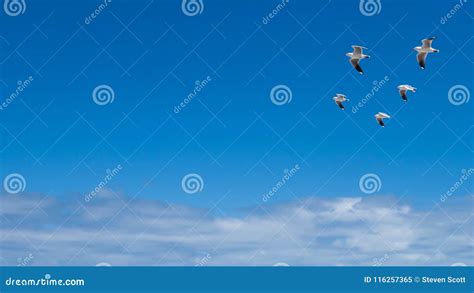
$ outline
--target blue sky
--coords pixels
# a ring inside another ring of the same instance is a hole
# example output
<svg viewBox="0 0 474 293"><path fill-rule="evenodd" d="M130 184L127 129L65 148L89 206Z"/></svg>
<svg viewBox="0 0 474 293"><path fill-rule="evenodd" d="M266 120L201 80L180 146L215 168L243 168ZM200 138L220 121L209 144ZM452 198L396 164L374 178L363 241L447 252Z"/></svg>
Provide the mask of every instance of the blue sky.
<svg viewBox="0 0 474 293"><path fill-rule="evenodd" d="M265 26L261 19L281 2L220 4L208 3L200 16L187 17L173 1L140 2L132 4L125 1L112 2L89 26L83 20L100 4L92 1L78 6L28 3L28 11L20 17L2 16L2 22L13 29L4 31L3 36L11 44L2 47L7 58L34 28L45 22L3 64L4 94L12 93L17 81L32 75L35 79L30 88L2 114L3 125L14 135L19 133L36 117L28 108L37 113L49 106L18 138L28 152L15 141L3 150L4 173L19 172L27 178L29 192L50 192L62 196L77 192L88 192L105 173L106 169L121 163L126 168L111 185L133 195L203 127L207 125L143 191L140 195L199 204L217 199L230 190L225 203L228 207L250 204L279 178L283 170L299 163L304 171L287 186L298 196L317 195L359 195L358 180L364 173L375 172L383 179L383 193L394 194L408 193L413 200L424 199L429 202L447 189L472 159L472 131L465 134L460 142L454 143L471 126L470 105L454 106L449 103L446 92L455 84L470 84L472 50L470 18L463 10L443 26L439 20L454 4L447 2L433 7L420 3L401 10L402 5L384 1L381 13L370 18L357 12L358 3L330 2L325 7L307 2L291 2ZM351 99L350 108L371 91L373 80L382 80L386 75L390 79L377 96L356 114L343 113L330 100L335 93L344 93ZM367 75L361 76L352 70L344 55L352 44L364 45L374 57L363 64ZM426 71L419 70L413 49L423 37L438 36L433 46L441 50L440 54L429 56ZM196 200L184 195L180 189L180 178L191 171L204 177L206 189ZM193 90L195 80L213 79L196 99L178 115L173 115L173 108ZM276 107L269 99L270 88L279 84L289 85L294 96L290 104ZM92 102L91 93L98 84L110 85L117 96L112 104L100 107ZM410 83L419 89L406 106L398 96L396 85ZM372 117L378 111L394 113L404 106L381 132ZM84 161L92 170L81 164L65 177L114 127L118 127ZM332 181L320 188L355 152L353 157ZM265 122L258 120L240 138L235 140L256 119L259 114ZM52 143L76 121L70 130L51 148ZM330 134L347 114L351 115L334 133ZM292 199L291 194L281 192L279 199ZM259 164L244 176L260 159L271 171ZM128 25L143 10L125 32L120 22ZM446 168L434 163L454 144L452 148L439 160ZM306 23L318 12L317 16L294 38ZM4 133L4 144L10 143L11 137ZM371 136L377 144L371 141L356 152ZM129 165L122 162L133 153ZM455 53L462 45L464 54ZM423 7L424 13L413 13ZM33 157L42 159L36 165ZM126 75L123 70L133 66ZM440 117L426 127L440 113ZM163 123L162 128L149 137ZM149 140L137 151L145 139ZM276 143L288 132L283 141ZM88 123L79 118L80 113ZM106 52L98 55L107 46Z"/></svg>
<svg viewBox="0 0 474 293"><path fill-rule="evenodd" d="M342 197L363 198L368 196L358 185L364 174L376 174L378 189L371 195L394 198L419 210L429 211L473 164L472 101L454 105L447 97L452 86L463 85L469 93L473 86L472 4L453 1L377 1L380 11L372 16L364 16L357 1L290 1L277 8L281 1L241 1L227 2L204 0L201 13L194 16L184 15L180 1L111 1L92 19L86 20L104 1L27 1L24 13L14 17L1 12L1 92L4 100L17 90L18 83L31 77L33 81L0 114L2 179L13 173L21 174L26 183L22 194L47 196L60 201L80 201L103 181L107 171L121 165L121 171L104 185L101 192L112 192L125 201L148 200L211 210L212 215L231 215L237 210L251 210L254 206L300 202L309 197L338 201ZM414 47L421 45L421 38L437 36L432 46L441 52L429 55L426 70L421 70L416 61ZM372 57L361 64L366 74L361 76L350 65L344 53L351 52L351 45L363 45ZM100 106L93 102L92 93L99 85L108 85L114 92L113 102ZM278 106L271 102L270 91L277 85L286 85L291 91L291 102ZM181 184L182 177L194 172L202 178L202 191L192 194L186 193ZM296 164L298 172L283 184L269 202L262 203L262 196L271 191ZM173 111L195 88L196 80L207 83L178 114ZM373 90L375 81L388 80L359 111L350 110ZM399 84L411 84L419 90L409 94L409 101L405 104L396 91ZM457 198L473 197L471 180L463 183L454 193ZM346 94L350 100L342 112L331 100L336 93ZM382 130L373 116L380 110L393 116ZM279 10L269 22L262 19L275 9Z"/></svg>

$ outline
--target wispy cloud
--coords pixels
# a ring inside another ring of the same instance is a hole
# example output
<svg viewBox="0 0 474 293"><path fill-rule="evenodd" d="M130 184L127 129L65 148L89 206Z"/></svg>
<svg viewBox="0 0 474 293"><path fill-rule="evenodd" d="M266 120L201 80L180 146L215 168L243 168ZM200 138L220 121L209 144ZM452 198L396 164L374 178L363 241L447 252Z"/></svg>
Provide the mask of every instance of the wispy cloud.
<svg viewBox="0 0 474 293"><path fill-rule="evenodd" d="M28 265L95 265L99 263L108 263L112 265L270 265L283 262L292 265L450 265L454 263L474 264L474 239L472 215L473 196L435 204L431 210L418 211L390 197L307 198L303 201L274 205L263 205L237 212L231 216L216 216L212 211L165 203L155 200L132 200L108 190L103 190L91 201L64 199L24 193L20 196L5 195L0 197L1 224L0 259L3 265L18 265L25 257L29 258Z"/></svg>

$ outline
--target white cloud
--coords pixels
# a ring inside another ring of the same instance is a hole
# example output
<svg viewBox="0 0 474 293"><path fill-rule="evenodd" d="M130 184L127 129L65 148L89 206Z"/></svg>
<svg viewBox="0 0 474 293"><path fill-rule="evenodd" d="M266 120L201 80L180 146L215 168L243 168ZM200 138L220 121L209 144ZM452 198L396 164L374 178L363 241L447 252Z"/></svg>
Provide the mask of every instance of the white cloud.
<svg viewBox="0 0 474 293"><path fill-rule="evenodd" d="M461 262L472 266L474 241L472 226L472 196L461 200L442 203L427 211L419 211L390 197L324 198L309 197L303 202L274 205L262 205L233 216L216 216L210 211L189 207L166 204L156 200L133 200L126 206L127 199L105 190L88 204L80 199L68 200L29 194L18 196L5 195L0 197L0 208L1 216L0 237L1 265L17 265L18 259L33 254L31 265L94 265L105 262L114 265L195 265L205 259L205 265L271 265L282 262L294 265L448 265Z"/></svg>

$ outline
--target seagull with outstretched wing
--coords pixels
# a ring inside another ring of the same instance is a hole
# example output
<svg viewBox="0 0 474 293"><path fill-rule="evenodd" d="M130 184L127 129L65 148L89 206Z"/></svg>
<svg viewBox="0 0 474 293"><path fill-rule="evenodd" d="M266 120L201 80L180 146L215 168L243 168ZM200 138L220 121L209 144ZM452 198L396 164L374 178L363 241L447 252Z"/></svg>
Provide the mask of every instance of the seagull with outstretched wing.
<svg viewBox="0 0 474 293"><path fill-rule="evenodd" d="M387 114L382 112L378 112L374 117L375 117L379 125L383 127L385 126L383 119L385 119L392 118Z"/></svg>
<svg viewBox="0 0 474 293"><path fill-rule="evenodd" d="M398 87L399 93L402 99L406 102L408 101L407 92L408 91L416 92L417 89L414 87L410 85L399 85Z"/></svg>
<svg viewBox="0 0 474 293"><path fill-rule="evenodd" d="M343 111L345 108L343 104L343 102L348 101L350 100L348 99L347 99L345 95L341 94L336 94L335 98L334 96L333 99L334 101Z"/></svg>
<svg viewBox="0 0 474 293"><path fill-rule="evenodd" d="M430 37L432 38L423 39L422 42L422 46L418 46L413 49L418 52L417 56L417 60L419 65L421 69L425 69L426 65L426 59L428 54L431 53L436 53L440 51L437 49L432 48L432 41L436 38L434 37Z"/></svg>
<svg viewBox="0 0 474 293"><path fill-rule="evenodd" d="M353 48L353 52L351 53L346 53L346 56L350 57L349 61L352 65L360 74L364 74L364 72L361 67L360 64L360 60L363 59L370 58L370 56L365 54L363 54L363 49L368 49L366 48L361 46L357 46L353 45L352 48Z"/></svg>

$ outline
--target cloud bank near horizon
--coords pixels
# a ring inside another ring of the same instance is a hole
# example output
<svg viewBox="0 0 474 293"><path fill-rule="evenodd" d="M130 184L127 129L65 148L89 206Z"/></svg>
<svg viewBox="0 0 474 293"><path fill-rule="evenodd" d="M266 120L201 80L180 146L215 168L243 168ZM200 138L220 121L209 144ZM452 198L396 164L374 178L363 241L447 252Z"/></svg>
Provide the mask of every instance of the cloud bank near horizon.
<svg viewBox="0 0 474 293"><path fill-rule="evenodd" d="M473 265L474 253L474 236L472 214L473 195L463 198L452 198L445 202L434 203L432 210L420 211L391 197L350 197L328 198L308 197L300 201L273 205L265 204L230 215L215 215L213 211L150 200L137 199L125 204L130 200L107 189L89 202L28 194L0 196L1 227L0 256L1 265L94 265L98 264L123 265L209 265L273 265L279 263L294 265L449 265L457 263Z"/></svg>

